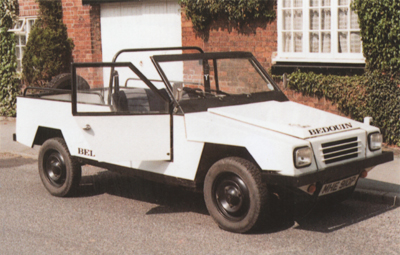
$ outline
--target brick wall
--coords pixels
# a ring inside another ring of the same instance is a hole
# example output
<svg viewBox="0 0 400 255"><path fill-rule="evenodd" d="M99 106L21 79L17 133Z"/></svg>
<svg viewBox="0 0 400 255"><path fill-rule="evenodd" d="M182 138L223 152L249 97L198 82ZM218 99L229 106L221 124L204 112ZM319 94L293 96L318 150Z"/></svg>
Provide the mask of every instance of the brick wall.
<svg viewBox="0 0 400 255"><path fill-rule="evenodd" d="M101 36L100 15L100 6L99 4L97 5L91 5L90 14L91 34L91 46L93 58L92 59L93 62L100 62L102 61L102 57Z"/></svg>
<svg viewBox="0 0 400 255"><path fill-rule="evenodd" d="M200 46L205 52L220 51L248 51L252 52L260 63L268 70L271 66L271 59L273 52L277 52L277 27L276 20L271 23L257 23L253 25L251 29L249 28L239 32L235 29L231 29L223 22L218 22L212 26L211 31L210 29L208 40L203 40L200 35L199 37L193 29L191 21L187 19L184 13L182 13L182 46Z"/></svg>
<svg viewBox="0 0 400 255"><path fill-rule="evenodd" d="M73 61L76 62L102 62L100 19L100 5L82 5L82 0L62 0L63 12L63 21L67 28L69 37L73 39L75 46L73 52ZM103 84L103 75L102 68L84 68L76 71L83 78L89 83L91 87L101 87Z"/></svg>
<svg viewBox="0 0 400 255"><path fill-rule="evenodd" d="M100 17L100 5L88 5L82 6L82 0L62 0L63 12L63 21L66 25L68 30L68 36L73 39L75 46L73 53L74 62L98 62L102 60L101 47Z"/></svg>
<svg viewBox="0 0 400 255"><path fill-rule="evenodd" d="M37 13L39 9L38 4L34 1L36 0L19 0L19 16L23 17L26 16L37 16Z"/></svg>

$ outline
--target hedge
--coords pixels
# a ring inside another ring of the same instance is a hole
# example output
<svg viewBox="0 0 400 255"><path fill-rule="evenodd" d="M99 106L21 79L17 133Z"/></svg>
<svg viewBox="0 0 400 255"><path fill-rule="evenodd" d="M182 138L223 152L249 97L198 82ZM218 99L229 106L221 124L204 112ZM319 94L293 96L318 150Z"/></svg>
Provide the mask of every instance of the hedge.
<svg viewBox="0 0 400 255"><path fill-rule="evenodd" d="M364 117L369 116L373 117L373 125L380 127L385 142L389 144L394 144L400 147L400 80L384 74L378 71L372 72L368 72L364 75L351 77L310 73L303 73L299 71L292 73L289 77L288 88L301 92L305 95L311 96L315 96L319 98L323 97L337 104L340 111L354 119L362 122Z"/></svg>

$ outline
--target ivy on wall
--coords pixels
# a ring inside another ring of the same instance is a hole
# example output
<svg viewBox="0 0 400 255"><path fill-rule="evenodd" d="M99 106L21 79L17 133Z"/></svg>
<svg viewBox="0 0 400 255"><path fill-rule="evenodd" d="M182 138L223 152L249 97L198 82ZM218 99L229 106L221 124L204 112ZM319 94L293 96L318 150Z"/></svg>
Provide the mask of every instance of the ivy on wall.
<svg viewBox="0 0 400 255"><path fill-rule="evenodd" d="M273 21L276 17L276 12L274 9L275 1L269 0L180 0L179 2L184 8L186 16L191 20L194 28L198 32L207 32L213 22L222 19L228 20L234 27L240 28L256 20Z"/></svg>
<svg viewBox="0 0 400 255"><path fill-rule="evenodd" d="M15 41L14 34L7 31L13 27L13 22L17 19L18 5L17 0L0 0L0 116L15 116L16 112L16 97L17 97L20 85L20 81L16 72L17 64L15 52Z"/></svg>
<svg viewBox="0 0 400 255"><path fill-rule="evenodd" d="M400 75L400 1L386 0L354 0L352 6L358 14L363 44L363 49L366 60L367 68L371 70L380 70L383 72L387 72L393 75Z"/></svg>
<svg viewBox="0 0 400 255"><path fill-rule="evenodd" d="M70 64L72 61L72 51L74 47L72 39L68 38L67 29L62 19L62 5L61 0L48 1L40 0L36 0L39 4L39 15L30 34L26 47L22 62L23 68L23 81L30 86L34 86L43 87L56 75L70 71Z"/></svg>

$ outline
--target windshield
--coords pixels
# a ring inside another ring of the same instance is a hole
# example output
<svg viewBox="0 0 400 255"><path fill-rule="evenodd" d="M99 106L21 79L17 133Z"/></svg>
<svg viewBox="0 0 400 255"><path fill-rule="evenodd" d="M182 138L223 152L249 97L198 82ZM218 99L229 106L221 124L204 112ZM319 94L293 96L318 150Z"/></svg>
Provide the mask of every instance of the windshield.
<svg viewBox="0 0 400 255"><path fill-rule="evenodd" d="M212 95L220 97L232 95L252 94L255 93L273 91L274 87L268 79L258 67L252 58L224 58L216 59L197 59L166 61L159 62L159 64L172 87L176 90L181 90L182 94L179 100L184 100L195 99L202 95Z"/></svg>
<svg viewBox="0 0 400 255"><path fill-rule="evenodd" d="M177 55L164 55L152 56L160 73L169 86L174 98L184 112L201 111L207 110L210 107L215 107L242 104L272 100L287 100L281 91L274 86L264 69L260 66L251 53L241 52L228 52L222 53L183 54Z"/></svg>

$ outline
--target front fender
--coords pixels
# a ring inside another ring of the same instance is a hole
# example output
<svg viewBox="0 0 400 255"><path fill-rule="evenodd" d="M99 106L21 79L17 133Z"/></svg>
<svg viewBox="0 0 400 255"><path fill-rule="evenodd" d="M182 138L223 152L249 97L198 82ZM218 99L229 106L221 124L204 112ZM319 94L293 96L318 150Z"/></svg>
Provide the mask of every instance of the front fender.
<svg viewBox="0 0 400 255"><path fill-rule="evenodd" d="M301 139L249 124L207 112L185 114L186 137L190 141L245 147L261 168L262 170L277 171L283 175L293 176L310 172L316 171L317 167L314 159L309 167L299 169L295 168L293 161L293 150L298 147L310 146L309 142Z"/></svg>

